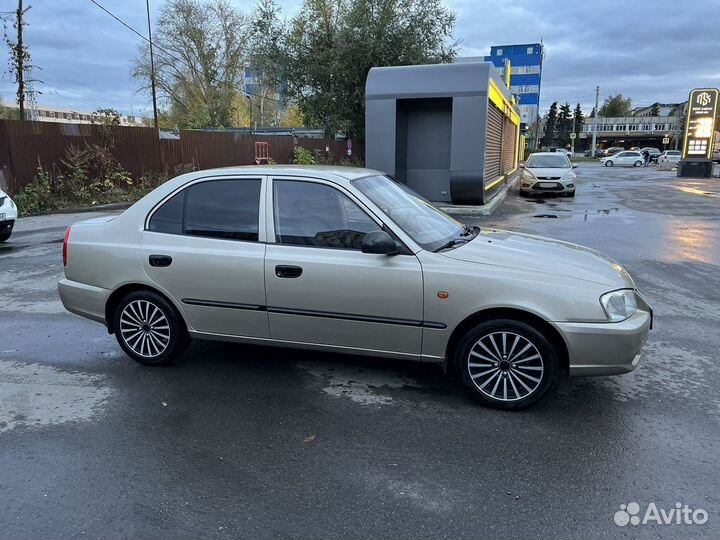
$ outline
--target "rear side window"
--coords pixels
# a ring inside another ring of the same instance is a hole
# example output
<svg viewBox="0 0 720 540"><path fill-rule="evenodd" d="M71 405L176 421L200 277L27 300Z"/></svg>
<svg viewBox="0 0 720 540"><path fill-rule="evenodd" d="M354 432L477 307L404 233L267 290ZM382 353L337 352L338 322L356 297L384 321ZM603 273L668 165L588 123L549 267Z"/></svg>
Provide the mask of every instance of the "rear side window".
<svg viewBox="0 0 720 540"><path fill-rule="evenodd" d="M183 213L185 189L172 197L155 212L152 217L149 224L149 230L157 232L176 234L181 234L183 225Z"/></svg>
<svg viewBox="0 0 720 540"><path fill-rule="evenodd" d="M159 232L235 240L258 241L258 228L261 180L251 180L215 180L194 184L171 198L153 214L149 224L149 230Z"/></svg>

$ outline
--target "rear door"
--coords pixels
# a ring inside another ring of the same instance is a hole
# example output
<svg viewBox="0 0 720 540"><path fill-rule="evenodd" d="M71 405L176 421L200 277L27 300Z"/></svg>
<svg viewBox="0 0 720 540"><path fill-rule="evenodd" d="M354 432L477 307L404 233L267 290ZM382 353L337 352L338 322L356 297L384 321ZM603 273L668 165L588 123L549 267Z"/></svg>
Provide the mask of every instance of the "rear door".
<svg viewBox="0 0 720 540"><path fill-rule="evenodd" d="M268 309L271 337L283 341L319 344L344 348L417 355L421 352L423 305L422 271L418 259L410 253L392 256L362 253L361 244L365 234L382 228L382 223L343 187L321 180L286 178L274 178L268 193L267 223L268 239L265 267Z"/></svg>
<svg viewBox="0 0 720 540"><path fill-rule="evenodd" d="M192 330L214 334L268 338L269 330L265 305L264 267L263 260L265 254L264 233L264 177L226 177L203 179L185 187L168 198L151 213L147 221L142 243L142 260L146 274L162 290L172 297L183 311Z"/></svg>

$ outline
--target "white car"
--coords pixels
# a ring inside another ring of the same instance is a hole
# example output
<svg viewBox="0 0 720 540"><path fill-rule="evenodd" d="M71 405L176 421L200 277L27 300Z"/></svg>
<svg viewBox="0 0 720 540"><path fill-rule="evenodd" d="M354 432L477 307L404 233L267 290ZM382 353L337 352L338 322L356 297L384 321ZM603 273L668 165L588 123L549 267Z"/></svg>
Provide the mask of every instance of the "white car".
<svg viewBox="0 0 720 540"><path fill-rule="evenodd" d="M12 199L0 188L0 243L5 242L11 235L17 216L17 207Z"/></svg>
<svg viewBox="0 0 720 540"><path fill-rule="evenodd" d="M555 153L560 153L564 154L569 158L573 157L574 153L569 150L565 149L557 149L556 148Z"/></svg>
<svg viewBox="0 0 720 540"><path fill-rule="evenodd" d="M677 164L681 159L682 155L680 151L676 150L666 150L660 154L657 160L658 165L673 164Z"/></svg>
<svg viewBox="0 0 720 540"><path fill-rule="evenodd" d="M541 193L563 195L569 197L575 197L575 184L576 176L573 170L576 166L572 164L564 152L542 152L531 154L524 165L520 183L520 194L525 195Z"/></svg>
<svg viewBox="0 0 720 540"><path fill-rule="evenodd" d="M607 167L611 167L616 165L621 166L629 166L640 167L644 165L644 157L640 152L634 151L622 151L615 154L600 159L600 163Z"/></svg>

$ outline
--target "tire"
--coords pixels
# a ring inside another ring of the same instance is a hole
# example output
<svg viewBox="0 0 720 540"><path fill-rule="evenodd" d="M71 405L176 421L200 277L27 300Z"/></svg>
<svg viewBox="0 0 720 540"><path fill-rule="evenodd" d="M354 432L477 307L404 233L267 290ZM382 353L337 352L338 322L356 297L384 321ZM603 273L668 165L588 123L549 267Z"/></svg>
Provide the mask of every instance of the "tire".
<svg viewBox="0 0 720 540"><path fill-rule="evenodd" d="M614 165L613 161L611 160L609 160L605 162L605 166L608 167L613 167Z"/></svg>
<svg viewBox="0 0 720 540"><path fill-rule="evenodd" d="M645 164L641 161L639 160L634 163L635 168L636 167L641 167Z"/></svg>
<svg viewBox="0 0 720 540"><path fill-rule="evenodd" d="M455 365L461 375L463 384L473 397L485 406L508 410L516 410L528 407L541 399L556 386L558 378L558 356L550 342L542 333L529 324L513 319L501 319L481 323L472 328L461 340L455 350ZM506 338L503 346L503 334Z"/></svg>
<svg viewBox="0 0 720 540"><path fill-rule="evenodd" d="M158 294L150 291L135 291L126 296L117 304L113 317L113 326L116 338L124 352L132 359L142 364L152 366L168 365L174 363L189 345L190 341L184 321L172 304Z"/></svg>
<svg viewBox="0 0 720 540"><path fill-rule="evenodd" d="M8 240L10 237L12 233L12 230L8 231L7 231L0 233L0 243L2 243Z"/></svg>

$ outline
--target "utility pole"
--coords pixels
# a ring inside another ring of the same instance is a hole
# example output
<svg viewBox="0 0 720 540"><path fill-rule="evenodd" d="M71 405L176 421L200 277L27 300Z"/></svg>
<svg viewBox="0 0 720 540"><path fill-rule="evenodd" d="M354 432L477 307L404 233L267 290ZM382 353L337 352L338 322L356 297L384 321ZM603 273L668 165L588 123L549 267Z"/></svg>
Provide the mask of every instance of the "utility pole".
<svg viewBox="0 0 720 540"><path fill-rule="evenodd" d="M574 113L573 115L573 125L572 130L571 147L571 151L574 157L575 151L575 147L576 127L576 117Z"/></svg>
<svg viewBox="0 0 720 540"><path fill-rule="evenodd" d="M595 110L595 114L593 118L593 129L591 149L591 157L594 158L595 156L596 143L597 133L597 119L599 112L599 86L596 86Z"/></svg>
<svg viewBox="0 0 720 540"><path fill-rule="evenodd" d="M17 42L15 48L15 66L18 86L17 93L17 99L19 108L20 120L25 121L25 84L24 77L25 67L24 63L23 30L23 19L24 13L22 0L18 0L18 6L16 14L17 36Z"/></svg>
<svg viewBox="0 0 720 540"><path fill-rule="evenodd" d="M154 120L154 125L159 138L159 126L157 105L154 60L150 13L149 0L146 0L147 18L148 29L149 47L150 60L151 74L150 73L151 81L151 86Z"/></svg>

